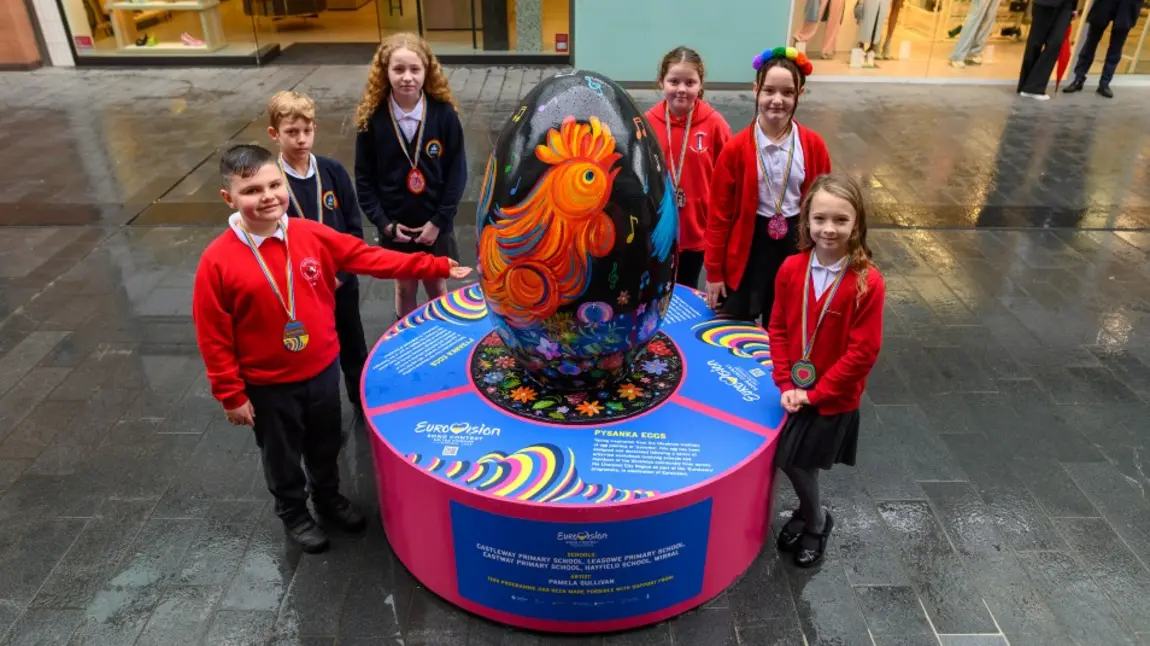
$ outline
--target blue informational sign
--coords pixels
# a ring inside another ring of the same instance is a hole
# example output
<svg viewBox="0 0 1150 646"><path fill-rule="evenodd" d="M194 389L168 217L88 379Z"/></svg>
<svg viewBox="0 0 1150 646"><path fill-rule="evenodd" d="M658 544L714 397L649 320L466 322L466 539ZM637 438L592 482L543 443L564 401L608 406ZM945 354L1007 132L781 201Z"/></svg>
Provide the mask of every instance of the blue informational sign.
<svg viewBox="0 0 1150 646"><path fill-rule="evenodd" d="M777 430L784 415L772 377L767 334L757 326L715 319L698 292L680 286L675 289L659 333L628 370L626 379L605 389L573 393L549 393L525 377L493 331L478 285L456 291L418 310L389 331L370 356L364 378L364 404L373 428L392 448L418 467L463 487L501 498L556 504L605 504L666 495L723 474L766 445Z"/></svg>
<svg viewBox="0 0 1150 646"><path fill-rule="evenodd" d="M697 596L701 592L711 518L711 499L665 514L617 522L581 524L542 522L500 516L451 502L451 523L460 596L486 607L535 619L561 621L599 621L638 616L670 607Z"/></svg>

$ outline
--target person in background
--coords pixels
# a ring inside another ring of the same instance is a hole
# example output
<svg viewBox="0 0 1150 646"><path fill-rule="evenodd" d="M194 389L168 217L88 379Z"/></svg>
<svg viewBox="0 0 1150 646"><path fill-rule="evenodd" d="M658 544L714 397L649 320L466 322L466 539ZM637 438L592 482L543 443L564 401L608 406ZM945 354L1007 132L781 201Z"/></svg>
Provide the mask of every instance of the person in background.
<svg viewBox="0 0 1150 646"><path fill-rule="evenodd" d="M1098 46L1107 26L1112 25L1104 63L1098 87L1096 93L1106 98L1113 98L1113 92L1109 85L1121 60L1124 46L1130 31L1135 25L1140 15L1144 0L1095 0L1086 17L1086 29L1074 69L1075 78L1063 91L1067 93L1076 93L1083 89Z"/></svg>
<svg viewBox="0 0 1150 646"><path fill-rule="evenodd" d="M1049 81L1056 64L1068 28L1075 14L1076 0L1033 0L1031 24L1024 51L1017 91L1019 95L1038 100L1046 100L1050 98L1046 93Z"/></svg>

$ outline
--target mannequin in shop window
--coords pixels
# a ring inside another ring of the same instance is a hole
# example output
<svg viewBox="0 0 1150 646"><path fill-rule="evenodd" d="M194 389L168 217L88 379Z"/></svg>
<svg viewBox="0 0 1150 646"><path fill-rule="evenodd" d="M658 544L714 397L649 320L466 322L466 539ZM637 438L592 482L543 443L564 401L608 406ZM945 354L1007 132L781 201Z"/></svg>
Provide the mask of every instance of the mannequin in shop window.
<svg viewBox="0 0 1150 646"><path fill-rule="evenodd" d="M961 69L968 65L982 65L982 53L994 28L1001 0L970 0L967 17L961 28L959 39L950 56L950 66Z"/></svg>
<svg viewBox="0 0 1150 646"><path fill-rule="evenodd" d="M880 53L877 57L882 60L891 60L894 58L891 52L891 45L904 2L904 0L892 0L887 26L887 30Z"/></svg>
<svg viewBox="0 0 1150 646"><path fill-rule="evenodd" d="M1034 0L1032 10L1032 21L1025 48L1017 91L1022 96L1039 100L1049 100L1046 90L1068 28L1075 13L1076 4L1075 0Z"/></svg>
<svg viewBox="0 0 1150 646"><path fill-rule="evenodd" d="M1106 98L1114 98L1110 83L1121 59L1125 43L1130 31L1136 24L1144 4L1143 0L1095 0L1086 18L1086 26L1082 44L1074 70L1075 79L1064 89L1065 93L1080 92L1083 88L1090 68L1093 63L1097 48L1108 24L1112 23L1108 46L1097 93Z"/></svg>
<svg viewBox="0 0 1150 646"><path fill-rule="evenodd" d="M835 53L835 46L838 32L844 16L845 0L807 0L805 11L805 23L793 37L795 44L808 42L816 34L820 20L825 21L827 24L822 43L821 52L822 59L832 59Z"/></svg>
<svg viewBox="0 0 1150 646"><path fill-rule="evenodd" d="M864 51L864 67L876 67L875 61L883 27L886 23L886 18L890 11L892 0L859 0L855 7L855 16L859 26L857 39L859 48Z"/></svg>

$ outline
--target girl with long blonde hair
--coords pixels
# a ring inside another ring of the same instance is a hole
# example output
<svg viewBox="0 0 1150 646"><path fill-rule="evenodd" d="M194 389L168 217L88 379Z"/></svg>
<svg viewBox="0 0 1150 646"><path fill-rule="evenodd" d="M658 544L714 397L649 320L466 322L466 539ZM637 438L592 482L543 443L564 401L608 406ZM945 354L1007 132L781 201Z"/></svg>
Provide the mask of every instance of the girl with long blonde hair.
<svg viewBox="0 0 1150 646"><path fill-rule="evenodd" d="M357 135L355 172L358 199L361 209L378 230L381 246L403 252L428 252L458 260L458 250L452 224L468 178L462 126L444 70L428 44L416 34L400 33L385 38L373 56L364 95L356 110ZM396 316L401 319L417 307L419 282L411 280L396 281ZM431 300L446 293L446 280L423 280L424 291Z"/></svg>
<svg viewBox="0 0 1150 646"><path fill-rule="evenodd" d="M842 174L827 174L815 179L801 206L798 227L798 254L786 258L777 274L774 304L769 323L773 379L781 393L781 404L788 413L777 441L775 465L788 476L800 500L800 508L792 512L776 541L780 550L792 553L796 565L809 568L821 561L834 524L833 516L820 503L817 473L838 464L855 465L860 420L859 408L868 375L877 360L881 345L885 288L883 278L873 263L867 241L865 194L857 182Z"/></svg>

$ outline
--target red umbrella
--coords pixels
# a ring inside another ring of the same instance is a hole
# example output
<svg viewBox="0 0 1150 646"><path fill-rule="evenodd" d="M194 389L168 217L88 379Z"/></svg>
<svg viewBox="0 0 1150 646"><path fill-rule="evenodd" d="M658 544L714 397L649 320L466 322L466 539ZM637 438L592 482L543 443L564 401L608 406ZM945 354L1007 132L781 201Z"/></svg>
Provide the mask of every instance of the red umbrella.
<svg viewBox="0 0 1150 646"><path fill-rule="evenodd" d="M1071 49L1072 27L1068 26L1066 32L1059 54L1056 69L1056 84L1055 91L1057 91L1063 79L1071 57Z"/></svg>

